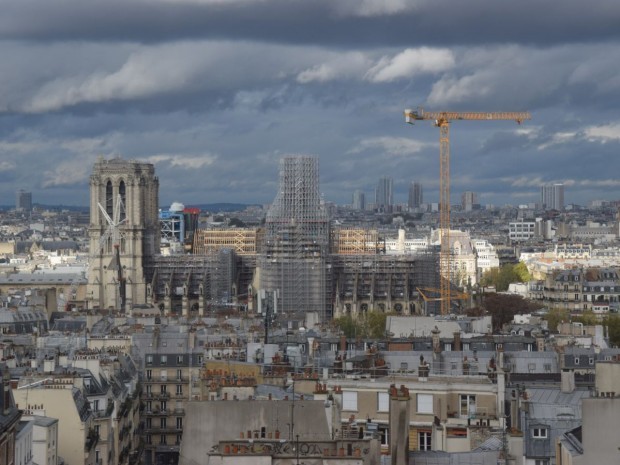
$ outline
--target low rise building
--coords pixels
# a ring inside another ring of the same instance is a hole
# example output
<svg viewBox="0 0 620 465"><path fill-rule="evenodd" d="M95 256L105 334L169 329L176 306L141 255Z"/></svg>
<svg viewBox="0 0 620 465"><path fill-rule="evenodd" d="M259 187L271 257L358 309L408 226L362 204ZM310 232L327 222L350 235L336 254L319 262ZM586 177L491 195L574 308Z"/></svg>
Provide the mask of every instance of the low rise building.
<svg viewBox="0 0 620 465"><path fill-rule="evenodd" d="M38 465L59 465L58 454L58 419L49 417L34 415L36 416L25 416L24 418L33 421L32 444L33 461Z"/></svg>

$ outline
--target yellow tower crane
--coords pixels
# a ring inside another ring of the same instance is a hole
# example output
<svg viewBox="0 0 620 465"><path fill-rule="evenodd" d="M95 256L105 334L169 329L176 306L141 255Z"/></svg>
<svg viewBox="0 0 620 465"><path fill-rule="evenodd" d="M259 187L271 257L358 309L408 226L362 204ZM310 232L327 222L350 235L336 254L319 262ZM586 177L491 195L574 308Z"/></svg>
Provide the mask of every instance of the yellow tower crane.
<svg viewBox="0 0 620 465"><path fill-rule="evenodd" d="M439 204L440 216L440 285L441 295L440 306L442 315L450 314L451 305L451 285L450 256L451 252L450 239L450 149L449 126L451 121L458 120L512 120L518 123L531 119L529 112L451 112L447 111L433 112L428 112L421 109L416 110L406 109L404 113L406 122L412 124L420 120L431 120L440 131L440 200Z"/></svg>

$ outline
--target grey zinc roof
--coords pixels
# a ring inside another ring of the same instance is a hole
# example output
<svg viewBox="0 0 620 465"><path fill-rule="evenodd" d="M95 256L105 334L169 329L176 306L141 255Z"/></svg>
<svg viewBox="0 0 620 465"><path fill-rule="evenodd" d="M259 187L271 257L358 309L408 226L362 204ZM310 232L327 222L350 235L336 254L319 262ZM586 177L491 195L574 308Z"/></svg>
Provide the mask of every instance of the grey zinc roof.
<svg viewBox="0 0 620 465"><path fill-rule="evenodd" d="M34 421L36 426L48 427L58 423L58 419L50 417L44 416L33 416Z"/></svg>
<svg viewBox="0 0 620 465"><path fill-rule="evenodd" d="M417 465L497 465L498 462L499 452L495 451L485 451L457 452L451 453L439 451L416 451L410 453L411 462Z"/></svg>
<svg viewBox="0 0 620 465"><path fill-rule="evenodd" d="M85 277L83 277L82 273L14 273L16 274L0 275L0 284L17 284L24 285L28 284L32 285L41 284L68 284L73 282L77 282L85 284L87 281Z"/></svg>
<svg viewBox="0 0 620 465"><path fill-rule="evenodd" d="M552 416L546 416L550 411L545 409L544 405L549 405L552 407L560 407L569 406L578 414L577 418L581 417L581 399L591 397L590 390L576 389L572 392L566 393L557 388L527 388L528 398L530 402L530 409L534 408L534 411L530 410L530 418L550 418L555 417L557 413L562 413L561 409L554 413L552 411Z"/></svg>

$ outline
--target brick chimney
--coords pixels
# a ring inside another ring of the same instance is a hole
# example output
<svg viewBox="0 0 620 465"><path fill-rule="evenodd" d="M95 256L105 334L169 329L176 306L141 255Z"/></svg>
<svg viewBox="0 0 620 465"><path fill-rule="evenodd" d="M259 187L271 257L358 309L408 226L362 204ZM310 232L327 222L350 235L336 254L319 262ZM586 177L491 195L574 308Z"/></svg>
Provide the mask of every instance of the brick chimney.
<svg viewBox="0 0 620 465"><path fill-rule="evenodd" d="M389 425L391 434L390 443L391 465L408 465L409 461L409 434L410 412L410 399L409 390L403 384L398 389L393 383L389 389L390 400L389 411Z"/></svg>

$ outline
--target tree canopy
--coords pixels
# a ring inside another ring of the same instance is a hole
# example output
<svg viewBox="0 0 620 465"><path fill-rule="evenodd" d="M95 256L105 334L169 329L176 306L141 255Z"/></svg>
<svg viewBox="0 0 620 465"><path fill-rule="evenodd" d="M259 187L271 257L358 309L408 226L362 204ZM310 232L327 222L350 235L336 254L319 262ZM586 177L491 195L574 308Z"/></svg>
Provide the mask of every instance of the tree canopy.
<svg viewBox="0 0 620 465"><path fill-rule="evenodd" d="M507 264L499 268L493 268L484 273L481 279L481 286L494 286L498 292L507 291L510 283L519 282L528 282L531 278L531 277L526 266L522 261L517 264Z"/></svg>
<svg viewBox="0 0 620 465"><path fill-rule="evenodd" d="M521 314L530 313L541 308L540 304L524 299L521 295L508 294L488 293L483 296L483 306L492 317L493 327L496 330L501 330L504 325L511 322L516 314Z"/></svg>
<svg viewBox="0 0 620 465"><path fill-rule="evenodd" d="M360 337L361 338L380 339L385 337L387 314L382 312L372 311L366 314L362 314L356 319L349 315L347 315L334 319L333 322L348 338Z"/></svg>

